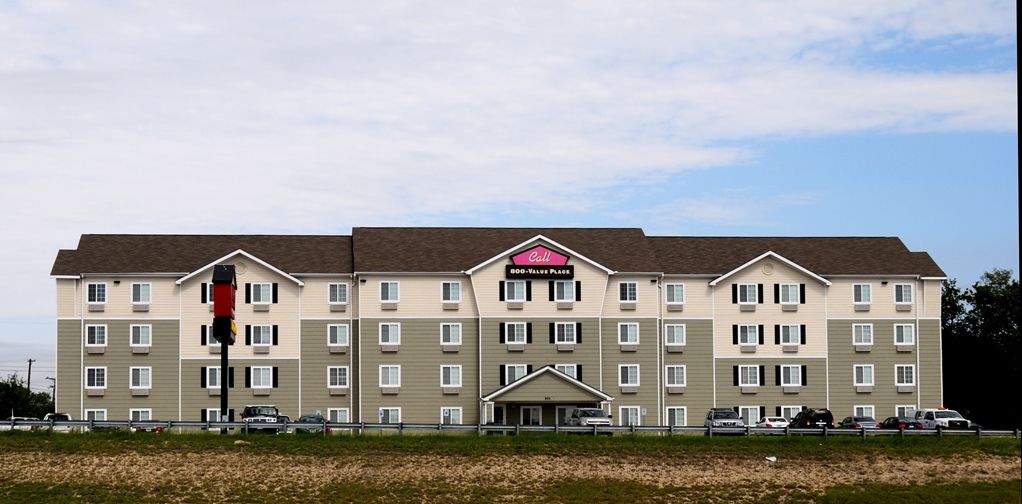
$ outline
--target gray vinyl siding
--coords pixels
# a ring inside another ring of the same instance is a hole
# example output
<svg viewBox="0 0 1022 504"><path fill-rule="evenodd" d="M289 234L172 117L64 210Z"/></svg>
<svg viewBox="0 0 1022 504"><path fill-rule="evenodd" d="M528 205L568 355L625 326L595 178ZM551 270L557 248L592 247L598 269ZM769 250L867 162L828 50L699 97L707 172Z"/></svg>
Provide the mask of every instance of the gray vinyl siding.
<svg viewBox="0 0 1022 504"><path fill-rule="evenodd" d="M940 320L932 320L928 319L919 321L917 330L920 367L918 373L921 386L919 391L920 399L920 406L924 408L933 408L943 405L941 390L941 372L942 360L940 342Z"/></svg>
<svg viewBox="0 0 1022 504"><path fill-rule="evenodd" d="M275 405L283 415L289 415L294 421L303 413L298 410L298 359L236 359L230 358L230 367L234 368L234 387L229 392L229 408L235 409L235 420L239 420L243 408L247 405ZM201 386L201 368L205 366L220 366L220 357L212 357L208 359L188 359L182 361L182 420L197 421L201 419L201 410L208 408L220 409L220 396L210 396L208 390ZM255 366L274 366L278 368L278 387L271 390L268 396L255 396L251 388L245 388L245 368Z"/></svg>
<svg viewBox="0 0 1022 504"><path fill-rule="evenodd" d="M83 386L82 384L83 374L81 369L82 345L82 323L78 320L57 320L57 357L55 405L56 411L68 413L75 419L82 419L81 402Z"/></svg>
<svg viewBox="0 0 1022 504"><path fill-rule="evenodd" d="M84 409L107 409L107 418L111 420L125 420L129 418L129 409L152 409L152 420L176 419L178 412L177 406L179 343L179 322L175 320L94 320L86 320L86 325L107 324L107 345L103 354L84 354L84 367L107 367L106 389L103 397L84 396ZM130 325L148 324L152 326L150 350L148 354L133 354L130 345ZM131 367L151 367L151 387L148 397L133 396L129 384ZM80 411L77 418L83 417Z"/></svg>
<svg viewBox="0 0 1022 504"><path fill-rule="evenodd" d="M717 392L716 407L757 406L764 406L766 415L775 415L777 406L791 406L798 405L813 408L826 407L826 359L821 358L771 357L716 360ZM734 386L733 375L733 367L739 365L764 365L764 375L763 384L752 394L743 394L740 387ZM776 369L777 365L807 365L804 381L807 385L802 386L797 393L784 393L781 386L776 385ZM699 420L705 416L706 411L695 411Z"/></svg>
<svg viewBox="0 0 1022 504"><path fill-rule="evenodd" d="M480 336L483 348L482 392L485 397L503 386L500 382L500 366L506 364L521 364L532 365L534 370L547 365L564 364L582 365L582 381L598 389L600 376L599 361L599 318L572 318L566 317L561 319L540 318L518 319L483 319L483 331ZM508 351L507 345L500 343L500 322L524 322L533 324L533 343L524 345L524 351ZM572 351L558 351L556 345L550 343L549 324L555 322L574 322L582 324L581 342L574 345Z"/></svg>
<svg viewBox="0 0 1022 504"><path fill-rule="evenodd" d="M426 423L440 423L442 407L461 407L463 423L477 423L479 418L478 373L478 324L475 318L454 318L447 319L361 319L359 337L361 342L362 404L361 419L366 422L377 422L379 407L401 407L401 422ZM383 395L379 386L379 365L401 365L401 385L396 395ZM400 345L397 352L382 352L379 343L379 325L383 322L401 323ZM442 352L440 329L442 323L462 323L462 345L457 353ZM462 365L462 385L458 394L443 394L440 384L441 365Z"/></svg>
<svg viewBox="0 0 1022 504"><path fill-rule="evenodd" d="M602 340L603 350L603 391L614 398L612 405L615 426L620 422L619 413L619 406L638 406L646 410L645 416L640 416L640 425L658 425L663 423L662 412L658 412L658 396L662 388L662 370L659 369L657 355L662 342L658 340L658 322L657 318L627 319L604 318L602 322L603 332ZM621 351L618 341L618 323L639 323L639 342L636 351ZM639 364L640 384L636 393L623 393L619 383L619 368L620 364Z"/></svg>
<svg viewBox="0 0 1022 504"><path fill-rule="evenodd" d="M682 406L687 407L687 425L702 425L702 417L713 405L713 320L689 320L667 319L662 324L686 324L686 344L683 353L663 353L664 366L674 364L685 364L687 388L683 394L667 394L665 387L663 407ZM660 334L666 334L662 328ZM664 418L661 423L666 423Z"/></svg>
<svg viewBox="0 0 1022 504"><path fill-rule="evenodd" d="M301 325L300 343L302 362L302 395L301 400L302 414L311 414L318 411L325 417L329 408L349 408L349 418L353 419L354 401L354 382L353 377L357 371L355 367L355 352L352 343L354 339L354 327L349 328L349 346L345 354L330 353L327 343L327 326L333 324L353 324L347 319L337 319L335 320L302 320ZM349 370L347 395L329 395L327 369L331 366L347 366Z"/></svg>
<svg viewBox="0 0 1022 504"><path fill-rule="evenodd" d="M895 405L917 405L917 394L913 392L898 392L895 383L895 364L916 364L916 348L911 352L897 352L893 343L894 323L908 323L904 320L876 319L855 320L828 320L828 352L830 364L830 408L836 418L851 415L855 405L872 405L879 420L895 414ZM869 352L856 352L852 342L852 324L873 323L874 343ZM857 393L854 386L854 365L874 364L874 386L871 393ZM923 382L924 376L917 367L916 374L917 384L921 384L925 392L927 386L937 390L934 383ZM917 341L923 341L933 335L917 334Z"/></svg>

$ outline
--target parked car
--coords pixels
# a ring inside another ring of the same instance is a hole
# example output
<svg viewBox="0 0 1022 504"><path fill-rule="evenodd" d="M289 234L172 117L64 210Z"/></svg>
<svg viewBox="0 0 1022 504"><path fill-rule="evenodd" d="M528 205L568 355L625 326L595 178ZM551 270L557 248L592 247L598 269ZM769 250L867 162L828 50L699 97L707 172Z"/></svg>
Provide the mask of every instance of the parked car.
<svg viewBox="0 0 1022 504"><path fill-rule="evenodd" d="M72 421L72 417L66 413L48 413L43 417L43 421L64 422ZM68 433L73 431L72 426L62 425L55 425L50 429L54 432Z"/></svg>
<svg viewBox="0 0 1022 504"><path fill-rule="evenodd" d="M744 421L733 409L727 408L711 408L706 415L704 422L704 427L745 427Z"/></svg>
<svg viewBox="0 0 1022 504"><path fill-rule="evenodd" d="M878 422L873 417L865 416L850 416L845 418L839 423L838 427L842 428L863 429L861 428L870 429L878 428Z"/></svg>
<svg viewBox="0 0 1022 504"><path fill-rule="evenodd" d="M913 418L909 417L900 417L894 416L887 418L879 424L879 428L884 429L890 429L913 430L922 429L923 427L922 423L917 421Z"/></svg>
<svg viewBox="0 0 1022 504"><path fill-rule="evenodd" d="M278 433L281 426L279 410L273 405L248 405L244 409L241 415L241 419L246 425L245 431L249 432L267 432Z"/></svg>
<svg viewBox="0 0 1022 504"><path fill-rule="evenodd" d="M297 422L293 424L293 429L290 431L296 434L310 434L323 433L324 425L326 419L320 415L306 415L300 417ZM331 428L326 428L326 433L331 434Z"/></svg>
<svg viewBox="0 0 1022 504"><path fill-rule="evenodd" d="M612 425L611 418L606 412L599 408L575 408L565 422L566 425L573 426L608 426Z"/></svg>
<svg viewBox="0 0 1022 504"><path fill-rule="evenodd" d="M940 428L955 429L967 429L974 425L955 410L941 409L923 409L915 412L914 420L923 424L923 428L930 429Z"/></svg>
<svg viewBox="0 0 1022 504"><path fill-rule="evenodd" d="M789 426L789 421L782 417L772 416L768 416L762 418L756 425L757 427L776 428L783 428Z"/></svg>
<svg viewBox="0 0 1022 504"><path fill-rule="evenodd" d="M23 431L32 431L36 430L37 426L21 425L11 425L12 421L16 422L31 421L39 421L39 418L15 416L13 417L9 417L3 420L4 424L0 425L0 431L8 431L12 430Z"/></svg>
<svg viewBox="0 0 1022 504"><path fill-rule="evenodd" d="M794 428L807 428L818 427L829 428L834 426L834 419L830 410L823 408L814 409L808 408L799 412L792 420L789 425Z"/></svg>

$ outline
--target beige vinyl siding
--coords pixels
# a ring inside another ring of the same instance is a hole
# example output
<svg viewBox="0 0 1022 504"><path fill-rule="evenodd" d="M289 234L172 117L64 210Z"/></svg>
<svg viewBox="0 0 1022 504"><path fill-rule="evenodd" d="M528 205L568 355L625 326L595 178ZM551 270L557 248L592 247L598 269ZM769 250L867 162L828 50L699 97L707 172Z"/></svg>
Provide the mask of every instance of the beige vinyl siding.
<svg viewBox="0 0 1022 504"><path fill-rule="evenodd" d="M362 345L361 356L362 404L361 419L366 422L378 422L378 409L382 407L400 407L402 422L439 423L441 407L462 407L463 423L474 423L478 422L478 355L477 318L453 318L447 319L360 319L359 339ZM379 365L401 365L401 385L397 395L381 395L379 384ZM446 322L462 323L462 345L457 353L446 353L441 350L440 324ZM381 352L379 342L379 326L380 322L399 322L401 326L400 346L398 352ZM443 394L441 387L441 365L462 365L462 387L457 395Z"/></svg>
<svg viewBox="0 0 1022 504"><path fill-rule="evenodd" d="M637 319L604 318L602 322L603 370L603 392L614 397L613 405L614 425L618 424L620 420L617 416L619 406L639 406L646 409L646 415L639 418L641 425L656 425L663 422L658 418L657 399L662 387L662 370L658 369L657 354L662 343L658 341L657 331L658 322L657 318ZM639 323L639 343L635 352L621 350L618 341L618 323ZM623 393L619 383L619 368L620 364L638 364L640 375L637 393Z"/></svg>
<svg viewBox="0 0 1022 504"><path fill-rule="evenodd" d="M712 320L672 319L665 319L662 324L686 324L686 345L682 353L663 353L663 366L682 364L686 366L686 389L684 394L667 394L664 388L663 407L682 406L687 407L687 425L702 425L703 416L713 405L713 351L712 344L713 324ZM666 334L661 328L661 335ZM667 423L663 418L661 423Z"/></svg>
<svg viewBox="0 0 1022 504"><path fill-rule="evenodd" d="M860 319L856 320L832 320L828 323L829 343L830 390L831 408L836 418L851 415L854 405L873 405L879 420L895 414L895 405L918 404L916 392L898 393L895 384L895 364L916 364L916 352L897 352L893 344L893 328L895 323L905 323L905 320L885 319ZM856 323L873 323L874 344L870 352L856 352L852 343L852 326ZM872 391L867 393L857 393L854 384L854 365L874 365L874 385ZM936 384L925 382L918 366L916 372L917 391L920 385L924 391L929 387L934 388ZM932 329L928 328L926 337L931 338Z"/></svg>
<svg viewBox="0 0 1022 504"><path fill-rule="evenodd" d="M298 410L298 359L266 359L256 360L231 358L229 366L234 368L235 377L234 386L229 392L229 407L235 410L235 420L240 421L243 408L247 405L275 405L281 414L290 416L292 420L297 420L304 412ZM182 420L197 421L201 419L201 410L207 408L220 409L220 396L210 396L208 390L201 387L201 367L206 366L220 366L220 358L186 359L181 362L182 375L181 386ZM268 396L254 396L252 389L245 387L245 367L268 366L278 368L278 388L271 389Z"/></svg>
<svg viewBox="0 0 1022 504"><path fill-rule="evenodd" d="M559 364L582 364L583 382L599 390L600 377L599 360L599 319L591 318L556 319L544 318L534 319L484 319L481 333L482 355L482 395L486 396L502 387L500 383L500 364L521 364L532 365L534 371L546 365ZM507 346L499 343L499 323L512 322L533 323L533 343L524 345L524 351L508 351ZM549 324L556 321L563 322L574 322L582 324L582 341L569 352L559 352L554 344L549 343Z"/></svg>
<svg viewBox="0 0 1022 504"><path fill-rule="evenodd" d="M713 289L709 284L713 277L698 278L694 277L679 277L665 276L661 284L685 283L685 302L682 311L668 311L666 301L666 291L661 295L663 304L662 313L664 317L713 317Z"/></svg>
<svg viewBox="0 0 1022 504"><path fill-rule="evenodd" d="M325 417L329 408L349 408L349 412L354 410L354 386L352 378L357 371L355 366L356 362L354 348L351 343L354 339L353 330L350 326L352 320L344 319L332 320L303 320L301 337L302 353L302 414L310 414L318 410ZM346 354L330 353L327 343L327 327L331 324L349 324L349 346ZM331 395L328 386L327 370L328 366L347 366L349 370L349 387L345 396ZM355 419L354 415L348 418Z"/></svg>
<svg viewBox="0 0 1022 504"><path fill-rule="evenodd" d="M939 319L941 318L942 281L938 280L921 280L919 283L921 291L919 295L920 309L920 317Z"/></svg>
<svg viewBox="0 0 1022 504"><path fill-rule="evenodd" d="M106 389L103 397L84 397L84 409L106 409L108 420L125 420L129 418L129 409L151 408L153 420L168 420L177 418L178 357L178 321L156 320L143 322L152 325L151 346L148 354L133 354L130 345L130 325L141 322L132 320L90 320L88 324L107 324L107 345L103 354L84 354L84 367L106 367ZM151 367L151 388L148 397L132 396L130 385L130 367ZM84 368L79 381L84 380ZM76 418L81 418L81 411L78 416L71 415ZM79 369L77 364L71 369Z"/></svg>
<svg viewBox="0 0 1022 504"><path fill-rule="evenodd" d="M743 359L724 358L716 360L717 392L716 407L755 406L765 406L766 415L775 415L777 406L792 406L797 405L818 408L826 407L826 360L821 358L751 358ZM732 368L737 365L764 365L764 384L758 387L755 394L743 394L740 387L734 385ZM807 365L805 381L807 385L800 387L798 393L784 393L781 386L776 386L776 369L777 365ZM697 411L697 418L704 418L706 411ZM836 410L833 415L840 421Z"/></svg>
<svg viewBox="0 0 1022 504"><path fill-rule="evenodd" d="M629 275L614 275L609 277L602 315L606 317L656 317L660 299L660 295L657 283L653 281L658 278L653 275ZM624 303L620 303L620 284L624 282L635 282L637 289L637 301L634 305L634 310L621 309Z"/></svg>
<svg viewBox="0 0 1022 504"><path fill-rule="evenodd" d="M82 325L79 320L57 320L56 375L56 384L55 411L68 413L75 419L80 419L83 413L80 408L83 388L83 372L81 366L81 361L83 348L82 333Z"/></svg>
<svg viewBox="0 0 1022 504"><path fill-rule="evenodd" d="M943 405L941 375L942 359L940 343L940 320L920 320L917 329L917 340L919 355L919 366L917 370L918 380L921 385L919 390L920 406L924 408L935 408Z"/></svg>
<svg viewBox="0 0 1022 504"><path fill-rule="evenodd" d="M477 317L476 306L470 278L466 275L405 276L397 275L361 275L360 278L367 281L359 286L362 305L361 318L386 318L390 317L417 318L441 316L462 317ZM396 310L381 310L380 293L380 283L393 281L399 282L399 299ZM442 301L442 283L450 281L461 282L461 300L456 310L445 310Z"/></svg>
<svg viewBox="0 0 1022 504"><path fill-rule="evenodd" d="M94 277L90 276L81 281L80 299L86 299L84 290L89 283L106 283L107 299L102 312L89 312L87 302L83 305L86 318L105 318L123 317L146 318L178 318L177 286L173 277L113 276ZM151 283L151 301L148 312L133 312L132 295L132 285L136 283Z"/></svg>
<svg viewBox="0 0 1022 504"><path fill-rule="evenodd" d="M358 313L353 299L354 295L354 287L351 277L347 275L332 277L300 277L305 285L301 290L301 318L349 318ZM328 286L334 283L343 283L348 285L348 301L345 312L331 311L331 306L328 302Z"/></svg>
<svg viewBox="0 0 1022 504"><path fill-rule="evenodd" d="M733 344L732 324L763 325L764 332L763 339L764 345L757 347L755 355L759 357L824 356L826 352L825 338L827 307L825 300L826 286L818 281L778 260L768 257L753 264L716 285L714 290L715 310L714 333L717 357L746 357L750 355L742 353L739 345ZM807 336L805 345L800 345L797 354L788 354L783 352L782 346L774 343L774 325L806 324ZM782 305L773 303L773 284L805 284L806 303L797 305L797 311L782 311ZM732 284L763 284L763 303L755 305L755 311L745 312L740 311L741 305L732 303ZM773 268L771 274L765 274L765 267L768 263Z"/></svg>
<svg viewBox="0 0 1022 504"><path fill-rule="evenodd" d="M891 318L916 317L916 309L921 301L920 282L912 278L886 277L877 277L847 277L829 278L832 282L828 296L828 313L831 318L841 317L870 318ZM894 284L908 283L913 285L913 304L908 311L898 311L894 302ZM853 285L867 283L871 285L872 301L868 311L856 311L853 302ZM939 290L938 292L937 310L939 315Z"/></svg>
<svg viewBox="0 0 1022 504"><path fill-rule="evenodd" d="M57 314L58 318L80 317L81 311L80 290L75 290L79 285L78 280L70 279L56 279L56 292Z"/></svg>

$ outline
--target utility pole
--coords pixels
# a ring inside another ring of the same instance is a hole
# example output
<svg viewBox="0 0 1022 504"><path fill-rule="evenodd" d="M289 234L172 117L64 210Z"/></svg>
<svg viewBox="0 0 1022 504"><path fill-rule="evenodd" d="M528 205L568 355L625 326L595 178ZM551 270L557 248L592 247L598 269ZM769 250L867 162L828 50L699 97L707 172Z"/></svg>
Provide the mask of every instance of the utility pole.
<svg viewBox="0 0 1022 504"><path fill-rule="evenodd" d="M49 386L51 390L51 399L54 403L55 401L55 378L46 376L48 377L44 378L52 382Z"/></svg>
<svg viewBox="0 0 1022 504"><path fill-rule="evenodd" d="M31 374L32 364L37 360L29 358L31 359L28 359L28 372L27 387L30 393L31 393Z"/></svg>

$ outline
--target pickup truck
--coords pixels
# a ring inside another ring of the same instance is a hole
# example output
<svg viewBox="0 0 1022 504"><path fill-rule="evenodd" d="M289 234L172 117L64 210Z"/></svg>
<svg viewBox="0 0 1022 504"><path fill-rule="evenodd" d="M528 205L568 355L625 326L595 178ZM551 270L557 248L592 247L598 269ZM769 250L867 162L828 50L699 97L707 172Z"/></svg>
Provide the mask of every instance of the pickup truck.
<svg viewBox="0 0 1022 504"><path fill-rule="evenodd" d="M972 423L955 410L943 409L923 409L915 412L915 420L922 423L924 429L935 429L939 428L952 429L967 429L971 427Z"/></svg>
<svg viewBox="0 0 1022 504"><path fill-rule="evenodd" d="M283 426L280 413L276 406L272 405L248 405L244 409L241 415L241 420L246 424L245 431L250 432L263 432L278 433Z"/></svg>
<svg viewBox="0 0 1022 504"><path fill-rule="evenodd" d="M571 426L611 426L611 418L601 408L575 408L564 424Z"/></svg>

